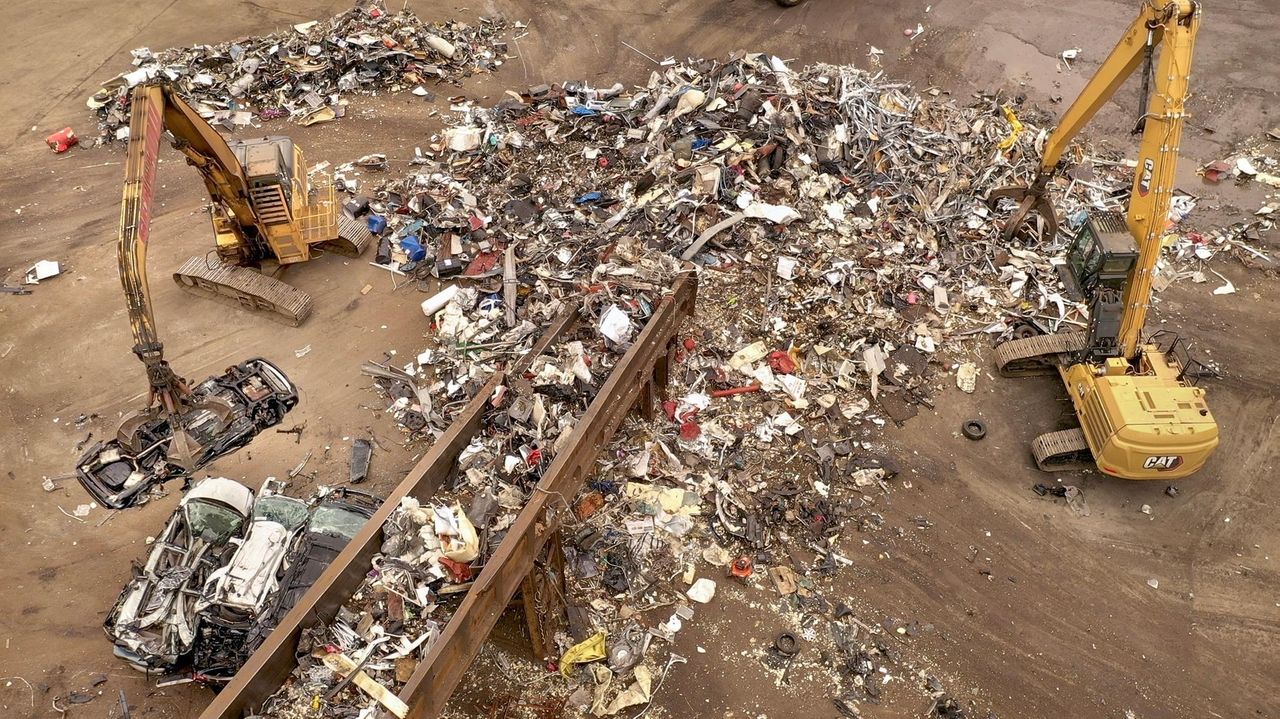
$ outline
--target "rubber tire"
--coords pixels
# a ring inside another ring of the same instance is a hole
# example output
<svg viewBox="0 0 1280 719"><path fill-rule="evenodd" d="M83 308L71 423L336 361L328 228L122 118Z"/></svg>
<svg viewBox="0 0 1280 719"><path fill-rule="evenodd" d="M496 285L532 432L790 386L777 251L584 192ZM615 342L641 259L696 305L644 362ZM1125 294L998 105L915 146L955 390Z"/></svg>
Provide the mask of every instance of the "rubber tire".
<svg viewBox="0 0 1280 719"><path fill-rule="evenodd" d="M776 0L777 4L781 6L788 7L793 7L800 4L805 0Z"/></svg>
<svg viewBox="0 0 1280 719"><path fill-rule="evenodd" d="M791 657L799 653L800 650L797 638L792 634L788 632L784 632L775 639L774 645L778 652L785 656Z"/></svg>
<svg viewBox="0 0 1280 719"><path fill-rule="evenodd" d="M962 425L962 434L968 439L976 441L983 439L986 436L987 430L985 423L977 419L971 419L965 421Z"/></svg>

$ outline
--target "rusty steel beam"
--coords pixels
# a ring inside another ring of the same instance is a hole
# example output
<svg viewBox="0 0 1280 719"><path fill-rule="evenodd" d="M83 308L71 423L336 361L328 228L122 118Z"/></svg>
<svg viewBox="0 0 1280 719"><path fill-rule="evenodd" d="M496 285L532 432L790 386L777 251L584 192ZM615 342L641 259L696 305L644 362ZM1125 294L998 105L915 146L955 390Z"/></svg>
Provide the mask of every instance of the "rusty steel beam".
<svg viewBox="0 0 1280 719"><path fill-rule="evenodd" d="M556 457L531 499L452 617L443 635L399 695L411 706L409 717L437 716L499 617L524 579L553 529L540 518L545 516L558 526L560 510L548 512L550 498L574 494L589 473L597 454L607 444L628 410L642 397L653 398L653 390L664 388L669 344L686 316L691 316L696 296L696 278L688 271L676 283L672 294L664 299L575 428L570 447ZM480 428L486 405L504 380L518 386L523 370L578 320L576 303L557 316L525 357L512 366L510 374L495 373L400 484L388 496L382 506L201 715L199 719L237 719L258 709L266 698L277 690L295 667L294 652L303 628L332 620L338 609L358 588L382 542L382 525L406 495L425 501L435 493L453 471L457 457Z"/></svg>
<svg viewBox="0 0 1280 719"><path fill-rule="evenodd" d="M595 461L646 387L653 387L660 371L665 374L669 346L686 317L691 316L696 297L696 279L690 271L678 278L673 293L663 299L629 351L612 373L573 431L569 447L557 455L495 553L487 563L440 636L398 696L410 706L409 717L436 717L443 711L450 696L480 650L483 643L530 570L543 547L572 508L569 503L594 468Z"/></svg>
<svg viewBox="0 0 1280 719"><path fill-rule="evenodd" d="M304 627L331 620L341 605L353 594L367 574L372 558L381 549L383 524L404 496L412 496L424 501L437 490L452 471L457 457L480 427L486 404L505 377L500 371L494 374L465 407L448 429L387 497L385 502L273 631L265 641L201 715L199 719L238 719L259 707L264 700L278 689L297 664L294 655L299 637Z"/></svg>

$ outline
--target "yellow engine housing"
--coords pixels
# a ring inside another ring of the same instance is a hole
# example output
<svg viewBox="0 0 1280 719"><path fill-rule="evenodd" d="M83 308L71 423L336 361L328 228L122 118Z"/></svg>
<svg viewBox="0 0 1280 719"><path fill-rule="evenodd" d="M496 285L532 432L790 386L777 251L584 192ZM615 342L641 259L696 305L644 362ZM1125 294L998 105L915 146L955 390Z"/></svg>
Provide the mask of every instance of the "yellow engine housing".
<svg viewBox="0 0 1280 719"><path fill-rule="evenodd" d="M1205 391L1177 379L1181 370L1176 360L1165 355L1154 345L1143 345L1134 364L1121 358L1110 358L1100 365L1082 363L1059 368L1090 449L1100 470L1107 474L1127 479L1172 480L1191 475L1203 466L1219 442L1218 427L1205 401Z"/></svg>

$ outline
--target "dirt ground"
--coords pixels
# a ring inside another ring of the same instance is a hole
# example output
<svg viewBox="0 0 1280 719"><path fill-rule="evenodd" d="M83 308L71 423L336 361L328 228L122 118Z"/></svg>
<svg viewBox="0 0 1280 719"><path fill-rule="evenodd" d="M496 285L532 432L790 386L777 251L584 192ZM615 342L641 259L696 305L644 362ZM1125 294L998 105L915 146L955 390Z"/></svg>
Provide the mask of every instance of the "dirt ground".
<svg viewBox="0 0 1280 719"><path fill-rule="evenodd" d="M1280 717L1275 688L1280 672L1280 534L1273 480L1280 452L1277 339L1280 307L1274 276L1220 262L1239 294L1213 297L1209 285L1178 285L1163 294L1155 317L1219 361L1227 376L1209 387L1224 442L1207 468L1166 497L1163 484L1125 483L1086 473L1064 479L1084 489L1089 515L1031 493L1038 475L1025 448L1033 435L1056 427L1065 406L1053 381L980 378L978 394L944 393L933 411L885 434L899 450L911 487L894 489L881 506L891 531L846 546L856 565L845 574L849 601L878 613L935 625L909 643L945 675L953 691L1002 717L1255 717ZM111 434L119 414L140 403L146 384L132 344L116 271L115 250L122 154L119 147L52 155L41 139L66 124L91 139L95 129L83 99L127 64L129 49L219 41L336 13L346 0L273 2L72 0L54 6L22 0L7 5L10 41L0 48L0 156L0 273L16 275L39 259L57 259L65 271L27 296L0 298L0 527L5 573L0 595L0 716L58 717L50 701L105 674L104 696L66 712L71 719L119 716L114 697L121 688L142 718L195 718L210 695L191 688L155 689L112 657L99 625L145 545L177 501L177 493L125 514L96 509L83 521L65 514L87 499L72 479L46 494L40 479L68 473L82 440ZM814 0L786 11L767 0L638 0L630 3L497 0L470 7L409 3L424 18L499 13L532 26L498 76L476 78L442 93L495 98L503 88L566 80L643 82L653 64L623 41L652 56L719 56L741 48L815 61L865 63L870 44L883 49L886 72L958 95L1002 89L1055 112L1054 95L1072 99L1134 12L1134 1L1098 0L1053 5L1032 0L919 2ZM162 164L150 256L157 321L176 370L201 378L249 356L264 355L279 363L301 388L302 401L285 425L307 423L301 438L271 432L210 470L256 486L266 475L283 476L309 452L316 483L345 474L350 436L366 433L379 439L371 484L385 489L401 478L414 459L366 387L358 365L389 350L416 351L426 327L413 288L393 292L387 274L360 261L331 256L289 271L287 279L316 297L316 312L296 330L186 296L165 278L174 266L210 246L199 183L172 152ZM1204 198L1194 220L1207 225L1257 209L1258 192L1202 185L1192 171L1241 140L1278 125L1280 66L1270 61L1276 21L1263 0L1208 4L1199 46L1180 185ZM780 686L725 659L776 633L778 620L756 596L714 604L678 641L689 664L674 671L657 699L670 716L835 716L827 693ZM273 124L305 146L310 160L338 163L378 150L401 162L439 126L417 97L355 98L347 119L310 128ZM1128 87L1088 132L1126 148L1137 92ZM991 434L979 444L958 436L961 420L986 418ZM926 706L886 705L864 712L873 717L920 717ZM1070 70L1059 69L1058 52L1076 45L1084 50ZM902 32L918 22L926 33L911 41Z"/></svg>

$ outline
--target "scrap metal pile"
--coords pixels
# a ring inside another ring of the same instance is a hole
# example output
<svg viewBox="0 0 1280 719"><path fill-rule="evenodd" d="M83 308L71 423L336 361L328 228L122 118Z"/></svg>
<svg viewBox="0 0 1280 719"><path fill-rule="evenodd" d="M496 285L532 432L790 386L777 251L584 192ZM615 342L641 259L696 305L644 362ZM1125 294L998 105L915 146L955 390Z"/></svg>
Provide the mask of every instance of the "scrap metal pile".
<svg viewBox="0 0 1280 719"><path fill-rule="evenodd" d="M350 206L372 211L383 240L379 261L434 293L441 279L458 283L423 302L437 340L408 366L371 371L389 396L389 410L410 435L442 432L452 407L470 397L499 360L519 355L561 304L580 294L603 335L612 311L633 312L651 298L618 303L609 296L601 272L615 253L688 259L703 268L695 326L676 353L675 392L657 422L634 426L575 502L565 550L570 579L570 630L559 636L564 701L599 716L647 701L678 657L669 642L718 586L773 589L796 634L768 644L760 659L785 677L800 644L818 643L834 661L801 660L796 666L830 670L825 681L837 710L852 717L902 663L897 642L921 629L916 621L861 621L850 608L823 597L823 581L852 561L844 552L852 530L874 533L885 523L874 507L895 473L890 451L875 441L877 426L911 417L951 372L962 391L973 391L978 375L965 339L1083 325L1088 308L1062 294L1053 263L1070 238L1030 236L1010 244L999 241L1000 212L983 202L992 187L1024 183L1033 174L1045 134L988 96L963 105L851 67L817 66L794 72L776 57L754 54L666 67L635 93L572 82L512 93L493 107L455 106L463 115L402 177L348 183L366 190ZM510 477L531 471L530 455L546 461L547 436L464 453L463 496L448 494L431 509L403 506L388 535L421 539L406 556L398 542L385 546L381 565L316 648L335 639L385 687L398 688L449 611L434 607L444 587L459 585L484 556L465 544L466 567L453 566L449 545L474 530L480 545L496 546L504 521L477 509L496 503L498 517L513 517L531 484ZM1070 233L1088 207L1111 209L1122 202L1133 171L1125 162L1079 151L1076 172L1055 182ZM272 716L297 717L340 681L318 652L277 696ZM1184 243L1208 244L1212 254L1251 250L1240 231L1222 230L1210 244L1178 229L1195 200L1182 196L1168 225L1177 237L1166 271L1208 258ZM598 335L577 347L561 345L547 375L581 391L597 376ZM929 671L909 669L910 686L931 699L937 716L964 715ZM498 428L525 428L553 397L540 391L541 410L511 400ZM359 162L338 169L349 180L381 163ZM372 697L347 689L347 706L372 706ZM388 602L401 606L387 631Z"/></svg>
<svg viewBox="0 0 1280 719"><path fill-rule="evenodd" d="M458 457L456 483L435 493L427 504L406 497L383 525L383 543L365 580L331 622L308 631L299 644L300 663L290 679L262 707L261 716L293 719L336 716L359 707L396 706L392 695L408 680L479 571L496 549L599 390L669 288L680 268L673 258L624 241L591 273L598 281L578 298L578 287L543 287L545 294L527 296L508 313L498 292L483 296L473 288L449 293L448 301L433 309L438 348L421 356L418 367L391 373L388 366L371 372L394 399L389 409L409 432L449 420L434 409L470 399L489 370L503 357L509 377L486 405L482 429ZM510 349L524 345L540 312L571 312L578 319L538 355L511 355ZM420 386L414 376L428 377Z"/></svg>
<svg viewBox="0 0 1280 719"><path fill-rule="evenodd" d="M568 626L561 639L560 677L548 682L509 668L517 663L496 649L488 656L503 667L496 677L482 670L469 685L495 697L490 710L541 706L540 716L578 715L609 716L650 701L667 677L689 658L676 651L678 633L704 619L701 605L724 602L759 611L776 628L762 636L749 635L749 648L741 653L708 646L714 661L747 685L767 677L813 700L819 696L843 716L858 717L861 704L916 697L928 716L964 717L964 707L946 692L944 675L913 646L910 638L934 631L929 623L889 616L869 617L870 609L850 606L837 589L839 572L866 558L864 545L884 542L873 535L889 530L876 505L899 482L894 465L872 443L844 443L835 454L807 451L799 440L785 450L803 456L791 462L748 438L731 443L723 460L702 458L696 444L682 438L676 423L662 418L656 422L632 421L617 437L598 471L574 502L574 517L564 531ZM700 636L739 634L752 625L738 612L718 613L713 626L699 628ZM928 521L918 520L916 531L927 530Z"/></svg>
<svg viewBox="0 0 1280 719"><path fill-rule="evenodd" d="M877 391L876 378L897 347L914 347L928 359L961 347L963 338L1010 333L1027 322L1044 331L1079 328L1087 322L1087 305L1062 292L1054 265L1088 208L1113 208L1123 202L1132 167L1079 149L1074 174L1057 178L1054 189L1067 220L1061 237L1026 237L1012 245L999 240L1000 211L988 207L983 198L993 187L1024 184L1034 171L1046 133L1026 121L1015 127L997 98L979 97L964 105L855 68L821 65L794 72L777 58L753 53L723 62L702 60L666 67L634 94L618 86L596 90L580 82L535 87L483 109L469 105L428 153L418 152L411 174L384 181L365 198L389 220L382 260L391 264L400 244L416 248L415 275L485 279L496 286L504 259L499 246L514 245L525 291L531 274L544 283L587 282L588 259L624 236L709 269L709 281L725 289L708 295L732 321L717 326L717 344L733 353L764 340L764 356L753 350L733 364L740 384L771 383L758 364L772 351L816 353L834 363L843 381ZM1256 227L1178 234L1178 225L1194 207L1194 198L1182 195L1170 216L1178 271L1221 251L1254 252L1241 239ZM360 169L348 165L338 173L351 180ZM1178 276L1171 265L1160 270L1166 281Z"/></svg>
<svg viewBox="0 0 1280 719"><path fill-rule="evenodd" d="M305 126L342 116L346 94L409 90L419 95L431 95L429 87L500 67L507 50L500 37L506 27L501 21L481 18L473 25L457 21L425 22L406 9L390 14L381 0L362 1L357 6L326 20L300 23L280 32L217 44L153 51L145 47L132 51L135 68L112 79L87 101L99 118L100 143L128 138L130 88L153 79L169 82L205 118L228 129L285 116Z"/></svg>

